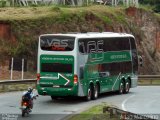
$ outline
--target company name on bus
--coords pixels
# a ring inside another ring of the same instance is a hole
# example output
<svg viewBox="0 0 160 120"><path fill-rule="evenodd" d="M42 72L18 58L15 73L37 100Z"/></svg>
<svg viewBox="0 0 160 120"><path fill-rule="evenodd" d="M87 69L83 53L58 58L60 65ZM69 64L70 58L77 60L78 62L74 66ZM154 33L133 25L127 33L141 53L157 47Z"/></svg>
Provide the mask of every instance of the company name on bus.
<svg viewBox="0 0 160 120"><path fill-rule="evenodd" d="M111 55L111 57L109 58L114 59L122 59L127 58L127 55L125 54L123 55Z"/></svg>
<svg viewBox="0 0 160 120"><path fill-rule="evenodd" d="M53 61L51 60L58 61L73 61L73 58L52 58L46 57L42 57L42 60L49 60Z"/></svg>

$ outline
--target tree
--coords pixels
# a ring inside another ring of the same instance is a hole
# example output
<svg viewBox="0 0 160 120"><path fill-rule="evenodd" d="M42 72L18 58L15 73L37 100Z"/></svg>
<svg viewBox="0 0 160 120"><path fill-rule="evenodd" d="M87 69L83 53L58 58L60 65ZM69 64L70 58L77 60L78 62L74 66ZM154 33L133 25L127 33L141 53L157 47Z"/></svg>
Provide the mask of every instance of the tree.
<svg viewBox="0 0 160 120"><path fill-rule="evenodd" d="M153 5L160 4L160 0L140 0L138 1L142 4L148 4Z"/></svg>
<svg viewBox="0 0 160 120"><path fill-rule="evenodd" d="M157 4L153 10L155 11L153 12L160 13L160 4Z"/></svg>

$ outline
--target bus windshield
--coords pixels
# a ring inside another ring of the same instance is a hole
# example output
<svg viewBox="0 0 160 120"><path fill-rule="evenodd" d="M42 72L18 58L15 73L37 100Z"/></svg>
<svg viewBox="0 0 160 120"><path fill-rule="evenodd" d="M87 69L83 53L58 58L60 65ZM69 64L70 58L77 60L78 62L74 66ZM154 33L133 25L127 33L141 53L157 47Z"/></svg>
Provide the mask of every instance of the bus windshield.
<svg viewBox="0 0 160 120"><path fill-rule="evenodd" d="M41 36L40 39L40 46L42 50L51 51L72 51L74 48L74 43L75 39L74 37L62 36L53 36L49 35L47 36Z"/></svg>

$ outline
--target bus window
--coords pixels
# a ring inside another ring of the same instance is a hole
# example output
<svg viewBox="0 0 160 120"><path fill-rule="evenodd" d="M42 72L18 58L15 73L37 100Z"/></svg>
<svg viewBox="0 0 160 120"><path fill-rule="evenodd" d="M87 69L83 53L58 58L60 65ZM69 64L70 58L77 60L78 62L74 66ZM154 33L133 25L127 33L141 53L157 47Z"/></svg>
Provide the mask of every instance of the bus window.
<svg viewBox="0 0 160 120"><path fill-rule="evenodd" d="M130 50L130 48L129 39L127 38L122 38L124 37L118 38L119 37L115 38L105 38L104 43L104 48L103 48L105 52L108 51L117 51L126 50Z"/></svg>
<svg viewBox="0 0 160 120"><path fill-rule="evenodd" d="M51 51L72 51L74 48L74 43L75 39L74 37L58 36L41 36L40 39L40 46L42 50Z"/></svg>
<svg viewBox="0 0 160 120"><path fill-rule="evenodd" d="M130 39L131 47L132 57L133 71L136 72L138 71L138 57L136 48L135 39L131 37Z"/></svg>
<svg viewBox="0 0 160 120"><path fill-rule="evenodd" d="M84 66L80 67L80 79L84 79L84 67L82 67Z"/></svg>
<svg viewBox="0 0 160 120"><path fill-rule="evenodd" d="M41 66L41 72L50 72L63 73L72 73L73 72L72 68L72 64L68 64L56 63L42 63Z"/></svg>

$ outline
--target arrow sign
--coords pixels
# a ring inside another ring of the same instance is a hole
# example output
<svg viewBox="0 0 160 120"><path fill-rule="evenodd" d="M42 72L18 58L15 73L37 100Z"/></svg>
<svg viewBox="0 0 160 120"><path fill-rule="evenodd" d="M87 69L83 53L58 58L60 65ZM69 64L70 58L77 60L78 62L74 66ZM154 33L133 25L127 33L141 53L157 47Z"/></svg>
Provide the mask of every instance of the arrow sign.
<svg viewBox="0 0 160 120"><path fill-rule="evenodd" d="M54 80L57 80L61 77L67 81L65 84L66 85L71 81L63 75L59 73L58 72L58 77L48 77L44 76L39 78Z"/></svg>
<svg viewBox="0 0 160 120"><path fill-rule="evenodd" d="M67 82L64 84L67 85L70 81L70 80L64 76L62 74L58 73L58 78L59 80L60 76L66 80Z"/></svg>

